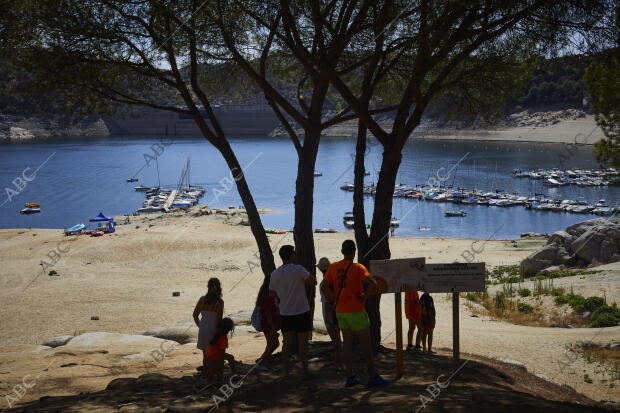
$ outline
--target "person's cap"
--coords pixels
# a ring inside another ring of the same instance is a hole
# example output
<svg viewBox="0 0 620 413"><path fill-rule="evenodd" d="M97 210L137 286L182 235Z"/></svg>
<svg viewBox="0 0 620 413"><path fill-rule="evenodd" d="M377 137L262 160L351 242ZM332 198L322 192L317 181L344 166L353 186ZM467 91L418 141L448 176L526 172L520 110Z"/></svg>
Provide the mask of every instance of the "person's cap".
<svg viewBox="0 0 620 413"><path fill-rule="evenodd" d="M320 258L316 266L320 270L325 271L329 268L330 264L329 258L323 257L321 258Z"/></svg>

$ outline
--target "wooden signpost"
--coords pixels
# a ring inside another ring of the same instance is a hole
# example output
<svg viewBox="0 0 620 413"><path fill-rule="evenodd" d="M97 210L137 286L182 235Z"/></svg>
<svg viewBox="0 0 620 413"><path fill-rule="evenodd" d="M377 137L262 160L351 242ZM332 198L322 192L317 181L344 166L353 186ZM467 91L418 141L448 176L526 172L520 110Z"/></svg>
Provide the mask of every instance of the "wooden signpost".
<svg viewBox="0 0 620 413"><path fill-rule="evenodd" d="M485 263L466 263L426 264L424 258L412 258L410 259L376 260L370 262L370 272L379 285L379 294L388 293L395 293L395 301L396 340L397 354L397 372L400 377L403 373L403 348L401 291L423 290L430 293L452 293L453 309L453 359L455 363L460 359L459 336L459 292L485 292L485 282L486 276Z"/></svg>

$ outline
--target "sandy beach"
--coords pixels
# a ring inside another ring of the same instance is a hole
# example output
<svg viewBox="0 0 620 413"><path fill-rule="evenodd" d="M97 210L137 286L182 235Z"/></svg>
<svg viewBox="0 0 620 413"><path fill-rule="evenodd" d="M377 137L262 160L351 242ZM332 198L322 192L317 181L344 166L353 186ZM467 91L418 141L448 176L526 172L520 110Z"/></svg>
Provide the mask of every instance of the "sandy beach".
<svg viewBox="0 0 620 413"><path fill-rule="evenodd" d="M190 320L196 300L206 292L207 279L219 276L224 288L225 314L251 310L263 276L254 257L256 246L248 227L229 224L234 221L218 214L194 217L182 214L131 217L130 225L118 225L116 233L97 238L82 236L65 237L59 229L0 229L0 311L3 316L0 332L0 373L9 372L0 378L3 391L7 394L12 383L47 360L62 360L51 357L53 350L45 349L32 353L45 340L55 336L100 332L133 334L157 326L169 326ZM545 376L556 384L568 384L579 392L595 400L603 398L620 399L620 387L608 385L619 377L598 363L572 357L568 365L559 363L570 355L566 347L582 339L604 344L620 340L620 327L597 329L565 329L519 326L484 317L473 317L465 302L460 300L461 352L500 360L507 359L523 363L529 372ZM395 238L390 240L393 258L424 256L429 263L453 262L476 240L439 238ZM529 239L488 241L475 259L492 266L515 264L545 243L545 239ZM574 285L575 291L586 296L606 291L608 299L620 297L620 265L611 264L590 279L579 276L562 279L563 283ZM435 299L438 315L434 345L448 353L452 346L452 308L446 294L436 294ZM262 351L265 339L244 329L231 342L231 352L250 364ZM340 242L354 235L350 233L315 234L317 257L325 256L333 261L339 259ZM58 385L40 386L23 400L28 400L49 393L68 394L105 387L105 382L92 377L82 380L84 389ZM386 294L381 301L383 345L394 349L394 297ZM197 357L195 348L189 344L160 366L172 370ZM268 236L274 248L293 242L292 233ZM584 383L584 372L594 379L594 384ZM315 335L316 340L325 340L325 336ZM173 292L180 292L180 297L173 297ZM46 274L53 269L57 276ZM55 265L43 269L55 260Z"/></svg>

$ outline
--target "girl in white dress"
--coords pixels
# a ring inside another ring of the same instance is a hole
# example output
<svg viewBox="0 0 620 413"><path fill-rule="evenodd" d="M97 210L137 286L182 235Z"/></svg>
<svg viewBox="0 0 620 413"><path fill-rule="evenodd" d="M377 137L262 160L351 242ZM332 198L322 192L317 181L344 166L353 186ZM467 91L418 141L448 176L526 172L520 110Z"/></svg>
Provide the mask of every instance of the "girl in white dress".
<svg viewBox="0 0 620 413"><path fill-rule="evenodd" d="M193 316L195 322L199 329L198 336L197 347L204 355L204 351L213 337L217 325L222 318L224 303L222 299L222 291L220 282L218 278L211 278L208 282L208 290L205 296L200 297L194 309ZM203 355L203 367L207 363Z"/></svg>

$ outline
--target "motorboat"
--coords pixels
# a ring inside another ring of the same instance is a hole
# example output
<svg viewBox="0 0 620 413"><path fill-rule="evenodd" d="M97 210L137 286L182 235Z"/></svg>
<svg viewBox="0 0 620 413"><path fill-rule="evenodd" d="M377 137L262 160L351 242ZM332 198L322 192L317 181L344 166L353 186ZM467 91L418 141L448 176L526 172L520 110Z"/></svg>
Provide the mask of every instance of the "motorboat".
<svg viewBox="0 0 620 413"><path fill-rule="evenodd" d="M318 171L314 171L314 176L317 177L322 176L322 172Z"/></svg>
<svg viewBox="0 0 620 413"><path fill-rule="evenodd" d="M68 228L64 230L64 234L68 236L69 235L73 235L80 234L83 229L85 228L85 224L82 223L69 228Z"/></svg>
<svg viewBox="0 0 620 413"><path fill-rule="evenodd" d="M400 224L400 221L396 218L392 217L391 221L390 222L390 228L398 228Z"/></svg>
<svg viewBox="0 0 620 413"><path fill-rule="evenodd" d="M150 190L152 188L143 185L139 185L139 186L133 188L137 191L140 192L146 192Z"/></svg>
<svg viewBox="0 0 620 413"><path fill-rule="evenodd" d="M139 180L136 178L129 178L125 181L128 182L136 182Z"/></svg>
<svg viewBox="0 0 620 413"><path fill-rule="evenodd" d="M21 214L28 214L39 213L41 212L40 208L33 207L31 208L25 208L20 211Z"/></svg>
<svg viewBox="0 0 620 413"><path fill-rule="evenodd" d="M601 208L608 207L608 206L605 199L600 199L594 206L597 208ZM26 206L28 206L27 204Z"/></svg>
<svg viewBox="0 0 620 413"><path fill-rule="evenodd" d="M345 227L350 229L354 227L354 220L353 213L351 212L346 212L344 216L343 217L343 223Z"/></svg>
<svg viewBox="0 0 620 413"><path fill-rule="evenodd" d="M25 206L27 208L40 208L40 204L38 203L26 203Z"/></svg>
<svg viewBox="0 0 620 413"><path fill-rule="evenodd" d="M464 217L466 216L466 212L462 210L458 211L445 211L444 214L447 217Z"/></svg>

